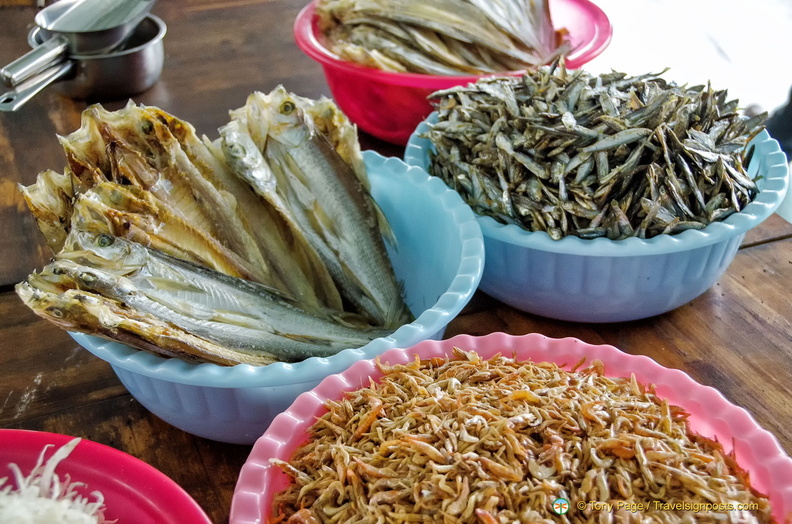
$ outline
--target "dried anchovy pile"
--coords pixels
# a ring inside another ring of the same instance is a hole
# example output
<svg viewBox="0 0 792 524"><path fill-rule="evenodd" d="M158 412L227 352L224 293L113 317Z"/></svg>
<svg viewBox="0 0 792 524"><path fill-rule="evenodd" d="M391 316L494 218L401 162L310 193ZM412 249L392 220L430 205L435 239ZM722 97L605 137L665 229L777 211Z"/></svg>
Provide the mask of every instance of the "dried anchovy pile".
<svg viewBox="0 0 792 524"><path fill-rule="evenodd" d="M603 376L601 361L581 370L565 371L551 363L516 362L500 355L484 361L475 353L456 349L454 360L438 359L383 368L384 378L368 387L348 393L342 400L329 402L329 412L317 420L311 430L308 442L298 449L288 463L273 459L294 481L275 497L271 522L308 523L431 523L600 522L596 501L658 502L637 513L623 506L612 513L617 522L722 522L723 517L742 522L772 522L768 500L750 489L747 476L717 442L689 433L683 409L672 406L632 379L614 379ZM723 513L670 508L682 502L722 504L750 503L756 511ZM552 504L558 497L568 499L571 508L564 517L552 513ZM587 507L578 511L581 500Z"/></svg>
<svg viewBox="0 0 792 524"><path fill-rule="evenodd" d="M754 199L758 188L746 171L753 149L744 146L763 129L766 113L752 117L738 114L738 100L727 101L727 91L715 91L709 86L682 87L651 74L632 77L616 72L594 76L582 70L567 71L559 62L520 77L500 77L432 93L439 119L425 135L437 150L431 157L430 171L458 191L477 213L532 231L545 231L555 240L571 234L584 238L606 237L615 240L629 237L650 238L659 234L702 228L741 209Z"/></svg>

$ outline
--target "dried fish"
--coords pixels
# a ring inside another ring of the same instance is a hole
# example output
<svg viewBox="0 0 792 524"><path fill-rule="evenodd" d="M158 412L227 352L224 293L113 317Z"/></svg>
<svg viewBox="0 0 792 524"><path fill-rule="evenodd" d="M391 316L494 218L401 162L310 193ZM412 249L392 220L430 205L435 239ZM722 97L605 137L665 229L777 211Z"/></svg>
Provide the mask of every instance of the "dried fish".
<svg viewBox="0 0 792 524"><path fill-rule="evenodd" d="M358 311L369 316L372 323L395 329L411 320L412 316L403 301L393 299L401 296L401 289L393 272L383 239L382 221L378 220L376 204L368 192L363 190L358 174L344 159L331 142L314 124L309 105L280 86L268 94L249 99L249 103L256 103L260 114L269 125L264 149L256 152L259 166L268 166L269 179L276 182L271 190L257 189L282 215L296 236L305 238L336 284L343 297L356 306ZM221 132L227 160L240 172L244 171L233 150L243 148L241 133Z"/></svg>
<svg viewBox="0 0 792 524"><path fill-rule="evenodd" d="M59 251L63 245L68 234L67 224L62 221L62 217L67 217L71 214L73 201L75 194L75 178L69 173L61 173L51 170L45 170L39 174L35 183L29 186L19 185L19 189L36 220L39 229L42 233L47 244L53 252Z"/></svg>
<svg viewBox="0 0 792 524"><path fill-rule="evenodd" d="M545 231L556 239L572 234L586 239L604 236L613 240L636 236L644 238L706 226L744 208L759 191L747 170L752 152L748 142L763 129L763 118L739 116L736 101L726 101L727 91L714 91L710 86L682 87L651 73L632 77L616 72L594 76L582 70L566 71L562 60L519 77L495 77L433 93L430 97L437 110L437 120L423 136L431 141L430 172L451 186L480 214L533 231ZM500 188L501 198L475 189L492 185ZM460 180L467 180L474 165L478 176L475 185L459 184ZM555 210L549 215L526 205L526 197L541 207ZM565 205L573 197L582 207Z"/></svg>
<svg viewBox="0 0 792 524"><path fill-rule="evenodd" d="M531 1L523 0L321 0L316 3L317 24L330 50L343 59L384 70L442 75L474 74L524 70L548 63L567 52L570 47L553 27L548 1L544 0Z"/></svg>
<svg viewBox="0 0 792 524"><path fill-rule="evenodd" d="M643 386L634 378L606 378L601 361L567 371L550 362L516 361L500 354L487 360L456 347L452 359L437 358L400 365L382 365L382 378L327 403L328 410L309 430L308 440L287 461L272 459L291 479L291 484L275 496L269 522L425 522L472 523L559 522L560 517L551 511L553 501L562 497L571 503L563 522L602 522L595 502L633 502L629 516L615 522L773 522L769 501L750 487L747 474L718 442L691 432L686 411L656 396L653 386ZM731 504L735 511L721 510Z"/></svg>
<svg viewBox="0 0 792 524"><path fill-rule="evenodd" d="M226 365L241 363L264 365L276 360L297 361L313 356L328 356L348 347L359 347L413 320L384 246L393 237L385 217L372 198L355 128L329 99L312 100L294 95L279 86L269 95L254 93L243 108L232 111L232 121L220 129L221 139L199 138L191 125L158 108L130 104L118 111L108 111L96 104L83 112L80 129L59 139L69 160L66 173L42 172L34 185L20 189L55 255L55 261L17 286L17 293L34 312L64 328L94 334L163 354ZM102 245L84 239L101 239Z"/></svg>
<svg viewBox="0 0 792 524"><path fill-rule="evenodd" d="M190 340L199 339L225 348L218 358L220 364L235 358L234 363L257 361L262 358L296 361L312 356L328 356L348 347L358 347L377 337L387 335L391 330L351 328L352 316L340 311L325 311L322 316L306 313L291 299L270 288L244 279L231 277L196 264L186 262L133 242L109 235L89 233L73 229L68 236L64 249L41 272L30 277L24 285L34 288L62 291L74 290L90 292L124 305L126 316L137 316L142 325L151 317L191 334ZM71 329L82 329L106 322L102 314L105 308L98 308L92 313L96 318L86 326L75 322ZM52 318L52 310L30 303L31 307L44 318ZM56 315L59 322L66 322L62 307ZM104 324L105 329L120 328L111 324ZM203 359L212 361L211 355L205 354ZM367 325L361 318L356 324Z"/></svg>

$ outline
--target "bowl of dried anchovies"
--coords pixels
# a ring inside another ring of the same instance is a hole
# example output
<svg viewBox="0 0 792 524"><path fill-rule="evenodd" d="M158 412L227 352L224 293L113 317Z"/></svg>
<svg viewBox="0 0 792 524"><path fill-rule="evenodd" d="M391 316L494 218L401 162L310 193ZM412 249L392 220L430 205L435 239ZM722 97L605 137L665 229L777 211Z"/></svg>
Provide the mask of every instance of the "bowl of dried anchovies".
<svg viewBox="0 0 792 524"><path fill-rule="evenodd" d="M570 67L580 67L601 54L610 43L612 32L610 21L600 8L588 0L506 0L498 5L476 1L438 2L429 6L421 0L369 0L363 1L313 0L298 14L294 27L295 41L302 51L321 65L334 99L345 114L365 132L389 142L404 145L417 124L433 110L426 97L437 89L466 84L489 74L519 74L526 69L549 63L562 53Z"/></svg>
<svg viewBox="0 0 792 524"><path fill-rule="evenodd" d="M782 522L792 509L792 461L773 434L762 428L747 411L728 402L718 390L697 383L682 371L663 367L649 357L627 354L610 345L593 345L574 338L555 339L536 334L518 336L496 333L479 337L462 334L443 341L424 341L410 348L389 350L377 359L359 361L341 374L329 376L310 392L300 395L257 441L241 470L232 501L229 523L287 522L318 522L327 514L339 522L426 522L426 515L442 515L452 522L555 522L553 502L562 497L570 504L567 522L595 522L598 512L591 500L628 501L634 504L615 511L638 521L716 521L727 517L747 522Z"/></svg>
<svg viewBox="0 0 792 524"><path fill-rule="evenodd" d="M737 101L727 100L727 91L715 91L709 86L678 86L655 73L632 77L616 72L595 76L582 70L570 71L558 63L521 78L495 78L433 94L437 111L416 128L405 150L406 163L424 168L456 190L476 213L484 235L486 260L479 289L518 309L546 317L579 322L619 322L655 316L690 302L711 287L730 265L746 232L770 216L782 202L788 188L788 170L784 153L763 127L764 115L749 117L739 114Z"/></svg>

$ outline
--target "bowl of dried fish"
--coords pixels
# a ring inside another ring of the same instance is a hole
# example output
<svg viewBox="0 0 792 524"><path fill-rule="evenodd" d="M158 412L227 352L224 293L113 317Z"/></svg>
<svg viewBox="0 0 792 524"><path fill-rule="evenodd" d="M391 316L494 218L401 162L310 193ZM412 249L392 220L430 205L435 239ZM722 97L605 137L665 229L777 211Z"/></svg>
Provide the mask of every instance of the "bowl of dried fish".
<svg viewBox="0 0 792 524"><path fill-rule="evenodd" d="M627 354L610 345L591 345L574 338L554 339L537 334L518 336L497 333L479 337L460 335L441 341L425 341L411 348L390 350L376 359L358 362L342 373L328 377L279 416L257 442L241 470L231 506L230 523L277 522L311 522L318 511L346 522L348 516L372 522L398 514L403 522L421 521L420 515L446 514L458 522L554 522L553 502L564 498L570 507L566 518L576 522L593 521L602 508L595 501L610 501L614 514L639 521L697 520L730 516L756 522L782 521L792 509L792 463L773 434L759 426L747 411L728 402L717 390L697 383L682 371L665 368L647 357Z"/></svg>
<svg viewBox="0 0 792 524"><path fill-rule="evenodd" d="M549 62L564 53L569 67L580 67L600 54L610 42L612 31L609 19L595 4L586 0L546 0L534 2L511 0L500 3L497 10L492 3L463 0L426 2L407 0L396 2L339 2L335 0L313 0L298 14L294 28L296 43L308 56L321 64L331 92L338 105L360 129L386 141L404 145L417 124L432 111L426 97L435 90L472 82L484 75L514 73Z"/></svg>
<svg viewBox="0 0 792 524"><path fill-rule="evenodd" d="M694 299L711 287L730 265L746 232L770 216L783 200L789 183L785 154L763 128L764 115L749 117L738 114L736 101L727 101L727 93L703 86L679 87L654 74L631 77L617 72L599 76L557 67L545 67L525 78L499 78L436 93L437 112L417 127L405 151L405 162L428 170L459 192L476 213L485 238L486 264L479 289L513 307L549 318L588 322L619 322L661 315ZM545 100L537 93L556 93L555 100Z"/></svg>
<svg viewBox="0 0 792 524"><path fill-rule="evenodd" d="M131 103L116 112L94 105L84 111L80 129L60 139L68 158L67 172L45 171L22 192L54 254L52 261L16 287L19 296L35 313L69 331L79 344L111 364L121 381L140 403L168 423L205 438L234 443L252 443L297 395L361 358L370 358L390 348L442 336L446 326L475 293L483 268L483 237L474 215L457 194L421 170L407 166L402 160L360 150L354 127L328 98L313 100L289 93L281 85L268 94L253 92L244 106L231 112L217 139L199 138L190 124L158 108Z"/></svg>

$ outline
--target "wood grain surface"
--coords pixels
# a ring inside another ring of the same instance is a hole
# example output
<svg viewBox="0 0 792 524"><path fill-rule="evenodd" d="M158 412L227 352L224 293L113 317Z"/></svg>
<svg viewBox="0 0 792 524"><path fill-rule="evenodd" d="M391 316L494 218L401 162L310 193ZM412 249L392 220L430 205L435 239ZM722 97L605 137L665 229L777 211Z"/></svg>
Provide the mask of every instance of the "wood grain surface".
<svg viewBox="0 0 792 524"><path fill-rule="evenodd" d="M25 428L80 436L118 448L156 467L186 489L216 523L227 522L237 475L251 447L225 444L188 435L153 416L129 395L108 364L80 348L66 333L33 315L14 293L13 286L49 260L49 254L16 186L31 184L41 169L62 169L66 161L55 135L69 133L79 126L81 112L90 101L71 100L56 85L47 89L16 113L0 113L0 428ZM553 337L576 337L590 343L611 344L629 353L647 355L665 366L681 369L699 382L719 389L730 401L749 410L761 425L776 435L786 452L792 451L792 399L789 386L792 382L792 225L775 216L750 233L725 275L710 289L691 303L656 318L609 325L583 324L550 320L523 313L479 293L449 327L446 336L464 333L479 335L500 331L512 334L537 332ZM193 124L201 135L217 136L216 129L227 121L228 110L243 105L248 94L255 90L268 91L280 84L306 97L330 95L320 67L300 52L292 38L292 23L303 2L288 0L158 0L153 11L167 22L165 69L159 82L151 90L134 97L135 102L155 105ZM0 4L0 63L6 64L26 51L26 36L36 11L33 2L6 2ZM363 148L401 156L402 149L362 135ZM120 108L127 100L103 101L108 109Z"/></svg>

